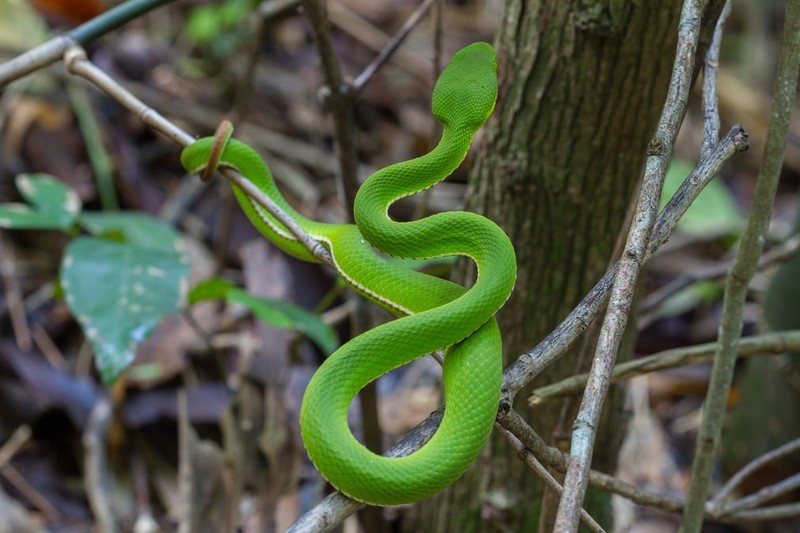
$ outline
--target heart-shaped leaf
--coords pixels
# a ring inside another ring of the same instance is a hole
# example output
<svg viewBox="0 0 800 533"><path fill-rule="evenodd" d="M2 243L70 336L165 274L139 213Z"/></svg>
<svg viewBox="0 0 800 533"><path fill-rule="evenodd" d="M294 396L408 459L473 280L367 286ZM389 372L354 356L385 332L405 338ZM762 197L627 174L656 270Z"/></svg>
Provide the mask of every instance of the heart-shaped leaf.
<svg viewBox="0 0 800 533"><path fill-rule="evenodd" d="M104 383L113 383L134 359L138 345L147 339L160 319L181 309L185 299L189 270L188 259L180 250L179 237L169 226L140 214L158 226L158 233L152 237L162 239L159 243L142 246L137 237L130 238L132 225L121 229L126 238L122 241L91 237L81 237L71 242L66 251L61 267L61 285L67 302L94 348L97 366Z"/></svg>

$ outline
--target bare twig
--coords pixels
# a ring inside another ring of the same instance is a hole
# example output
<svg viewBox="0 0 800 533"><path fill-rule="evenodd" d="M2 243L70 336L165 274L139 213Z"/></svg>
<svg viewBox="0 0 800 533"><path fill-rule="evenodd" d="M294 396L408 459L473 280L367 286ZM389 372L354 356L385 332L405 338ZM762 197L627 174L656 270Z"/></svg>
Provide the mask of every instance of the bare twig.
<svg viewBox="0 0 800 533"><path fill-rule="evenodd" d="M500 432L517 452L517 456L521 460L539 476L550 489L558 495L562 494L563 490L562 486L538 460L513 433L500 426ZM581 508L580 513L581 520L591 531L600 532L604 531L602 527L593 519L585 509Z"/></svg>
<svg viewBox="0 0 800 533"><path fill-rule="evenodd" d="M591 470L589 474L589 482L591 486L616 494L638 504L660 509L674 513L679 512L684 508L685 500L671 495L641 488L603 473ZM519 414L512 410L504 420L503 427L523 444L528 452L532 453L535 458L562 472L566 470L568 456L557 449L549 446L527 423ZM741 509L732 513L728 508L708 508L705 513L707 518L723 522L734 522L738 520L757 521L800 515L800 503L750 511ZM777 492L786 490L797 482L793 476L783 482L766 488L766 494L773 495ZM780 456L792 451L788 444L761 457L774 459L780 450Z"/></svg>
<svg viewBox="0 0 800 533"><path fill-rule="evenodd" d="M712 509L721 509L730 495L742 482L747 477L767 464L780 458L800 450L800 437L755 458L736 472L720 490L711 503Z"/></svg>
<svg viewBox="0 0 800 533"><path fill-rule="evenodd" d="M353 88L356 92L360 92L381 66L385 64L403 42L412 29L416 26L437 0L424 0L409 17L395 35L389 41L386 45L373 60L352 83Z"/></svg>
<svg viewBox="0 0 800 533"><path fill-rule="evenodd" d="M704 121L703 140L701 145L700 158L704 158L711 152L718 142L719 137L720 123L717 94L717 71L719 64L719 52L721 44L724 26L731 9L731 0L725 0L725 4L715 26L712 41L706 53L704 67L703 94L703 111Z"/></svg>
<svg viewBox="0 0 800 533"><path fill-rule="evenodd" d="M672 512L678 512L684 507L684 500L669 494L665 494L643 489L604 473L591 470L589 474L589 483L594 487L617 494L634 502ZM542 437L538 435L516 411L512 410L502 420L502 426L520 439L528 450L531 450L537 459L563 472L567 470L568 456L557 449L547 445Z"/></svg>
<svg viewBox="0 0 800 533"><path fill-rule="evenodd" d="M686 507L680 531L684 533L699 531L702 524L706 499L719 443L727 399L733 374L737 346L740 340L744 305L748 284L756 270L767 232L780 173L791 111L796 96L798 72L800 68L800 0L788 0L786 9L783 41L779 60L773 105L761 170L757 181L751 213L726 284L719 338L719 350L716 356L705 404L703 421L698 434Z"/></svg>
<svg viewBox="0 0 800 533"><path fill-rule="evenodd" d="M716 518L719 520L733 523L745 521L748 522L759 522L769 520L775 520L783 518L790 518L800 516L800 502L796 502L791 504L779 505L758 509L740 511L729 516Z"/></svg>
<svg viewBox="0 0 800 533"><path fill-rule="evenodd" d="M17 346L23 352L29 352L32 347L32 341L30 329L21 291L14 272L14 264L9 255L3 253L6 245L0 237L0 279L5 295L7 308L11 319L12 328Z"/></svg>
<svg viewBox="0 0 800 533"><path fill-rule="evenodd" d="M564 490L556 518L554 530L558 532L577 531L580 507L588 485L590 465L601 411L607 393L611 371L615 362L620 341L626 325L640 269L645 261L648 242L655 222L663 181L672 151L673 144L686 110L700 29L703 0L685 0L679 24L678 46L665 106L654 137L649 146L639 200L623 254L618 267L585 392L573 428L569 464L564 483Z"/></svg>
<svg viewBox="0 0 800 533"><path fill-rule="evenodd" d="M174 0L130 0L108 10L65 34L57 36L9 61L0 65L0 88L13 81L58 61L70 46L77 44L87 44L95 39L144 14Z"/></svg>
<svg viewBox="0 0 800 533"><path fill-rule="evenodd" d="M90 506L97 521L98 528L104 532L112 533L118 531L112 504L112 481L108 467L106 441L108 431L111 418L111 407L107 398L100 398L92 410L83 438L83 443L86 451L85 462L86 490Z"/></svg>
<svg viewBox="0 0 800 533"><path fill-rule="evenodd" d="M193 142L194 138L138 99L104 72L88 60L85 51L82 47L75 45L66 50L63 58L65 67L71 73L86 79L106 93L134 114L140 121L178 143L185 146Z"/></svg>
<svg viewBox="0 0 800 533"><path fill-rule="evenodd" d="M321 0L304 0L303 4L312 27L327 87L321 92L332 114L336 156L339 163L340 181L344 195L347 213L352 217L353 203L358 186L356 166L355 128L353 110L354 92L351 84L347 83L342 76L341 68L334 49L328 23L326 9Z"/></svg>
<svg viewBox="0 0 800 533"><path fill-rule="evenodd" d="M617 268L616 262L588 293L577 307L549 334L536 347L521 356L505 370L500 404L510 406L518 392L552 362L566 352L598 315L607 300ZM664 207L658 217L648 244L646 259L649 259L668 238L678 221L705 186L719 171L724 163L737 152L746 150L749 146L746 134L740 125L735 125L722 140L709 158L701 161Z"/></svg>
<svg viewBox="0 0 800 533"><path fill-rule="evenodd" d="M787 493L799 487L800 487L800 473L793 475L778 482L762 488L755 493L734 501L725 506L724 513L727 514L743 510L750 509Z"/></svg>
<svg viewBox="0 0 800 533"><path fill-rule="evenodd" d="M16 429L4 444L0 448L0 467L5 466L10 460L23 446L29 442L32 433L29 425L21 425Z"/></svg>
<svg viewBox="0 0 800 533"><path fill-rule="evenodd" d="M640 329L650 322L648 313L658 306L665 300L679 291L698 281L720 279L726 275L731 266L731 261L724 261L678 277L644 298L639 306L639 310L646 315L638 323ZM758 263L757 270L761 271L776 264L787 260L800 250L800 234L797 234L771 249L761 256Z"/></svg>
<svg viewBox="0 0 800 533"><path fill-rule="evenodd" d="M669 350L617 365L611 375L611 384L641 375L666 369L712 361L718 349L718 343L706 343L698 345ZM800 351L800 330L771 333L744 338L738 346L737 358L781 354L793 351ZM560 396L580 393L585 385L589 375L584 373L570 377L555 383L541 387L533 391L528 401L532 405L539 405Z"/></svg>
<svg viewBox="0 0 800 533"><path fill-rule="evenodd" d="M0 473L5 480L11 485L26 499L45 516L48 521L55 522L59 521L62 517L58 509L51 504L40 491L35 488L16 468L9 464L6 464L0 467Z"/></svg>
<svg viewBox="0 0 800 533"><path fill-rule="evenodd" d="M64 64L70 72L85 78L105 92L130 111L144 123L184 146L192 143L195 139L137 98L88 60L83 49L76 46L69 49L64 55ZM233 170L226 168L221 170L222 174L273 215L319 260L328 265L333 264L330 255L325 247L309 235L271 199L250 181Z"/></svg>

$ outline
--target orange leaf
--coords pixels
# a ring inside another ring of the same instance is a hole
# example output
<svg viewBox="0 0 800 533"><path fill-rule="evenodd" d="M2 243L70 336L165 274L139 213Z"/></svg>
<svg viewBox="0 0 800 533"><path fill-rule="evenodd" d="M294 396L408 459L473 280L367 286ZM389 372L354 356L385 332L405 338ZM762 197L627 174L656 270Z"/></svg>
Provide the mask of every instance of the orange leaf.
<svg viewBox="0 0 800 533"><path fill-rule="evenodd" d="M79 24L88 21L103 12L106 8L102 0L33 0L33 4L39 11L48 16L59 19L72 24Z"/></svg>

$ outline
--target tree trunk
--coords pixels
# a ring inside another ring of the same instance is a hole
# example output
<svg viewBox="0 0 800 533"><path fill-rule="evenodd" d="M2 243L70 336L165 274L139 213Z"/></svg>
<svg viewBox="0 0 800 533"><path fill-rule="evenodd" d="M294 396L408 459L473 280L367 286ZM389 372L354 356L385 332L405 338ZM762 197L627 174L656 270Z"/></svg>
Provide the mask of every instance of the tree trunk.
<svg viewBox="0 0 800 533"><path fill-rule="evenodd" d="M477 158L469 186L468 209L486 214L504 228L515 244L519 265L516 290L499 316L504 335L507 363L531 348L569 313L607 268L642 167L646 149L661 110L674 57L680 3L613 0L508 0L497 40L501 94ZM551 531L550 509L542 513L541 483L496 432L481 459L451 488L421 505L417 530L444 532L519 531ZM527 393L521 393L515 407L549 441L565 449L575 406L553 402L533 411L526 404ZM594 459L595 468L613 470L621 434L618 423L606 423L598 437ZM580 364L575 353L556 362L536 383L541 385L586 369L589 357ZM608 520L608 500L590 492L585 505L601 523ZM610 394L605 413L618 421L619 394ZM584 350L591 357L593 345Z"/></svg>

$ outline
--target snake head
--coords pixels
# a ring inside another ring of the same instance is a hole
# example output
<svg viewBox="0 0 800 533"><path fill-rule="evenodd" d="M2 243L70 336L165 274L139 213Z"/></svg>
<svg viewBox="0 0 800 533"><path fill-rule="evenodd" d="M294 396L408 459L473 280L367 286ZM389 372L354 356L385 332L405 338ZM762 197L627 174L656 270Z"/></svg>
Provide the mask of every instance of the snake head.
<svg viewBox="0 0 800 533"><path fill-rule="evenodd" d="M475 131L482 125L493 111L497 95L497 66L495 52L490 44L483 42L476 42L463 48L454 55L449 64L441 74L434 88L432 100L432 110L435 117L444 124L454 128L465 127Z"/></svg>

